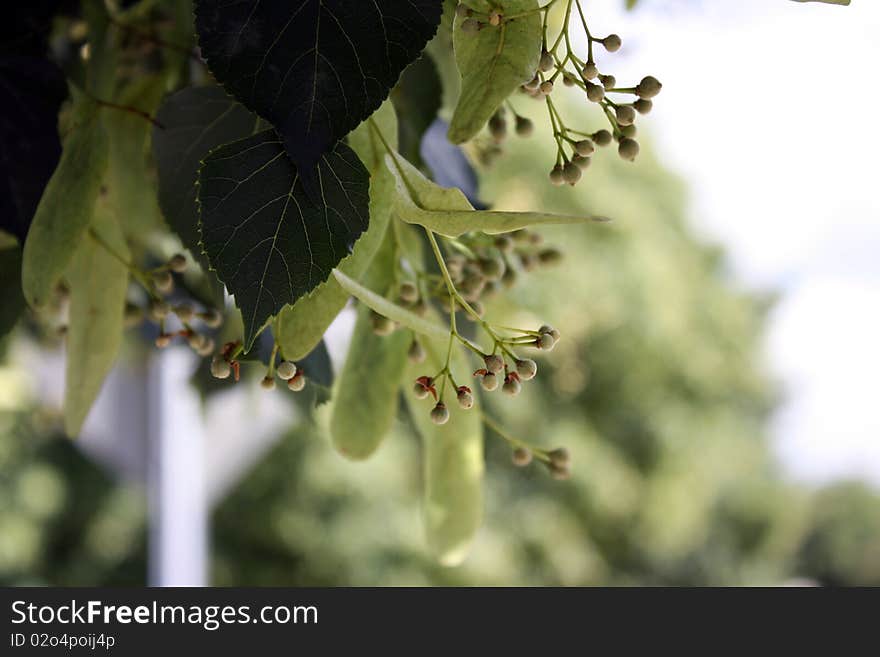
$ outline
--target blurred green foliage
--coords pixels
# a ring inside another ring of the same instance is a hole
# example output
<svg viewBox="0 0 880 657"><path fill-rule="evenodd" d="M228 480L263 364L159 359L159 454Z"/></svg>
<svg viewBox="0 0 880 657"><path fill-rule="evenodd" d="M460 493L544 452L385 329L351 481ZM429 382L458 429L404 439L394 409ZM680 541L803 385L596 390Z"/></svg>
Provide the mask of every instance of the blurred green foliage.
<svg viewBox="0 0 880 657"><path fill-rule="evenodd" d="M552 481L541 467L513 468L506 443L487 436L487 517L469 559L458 569L439 568L425 554L421 535L419 445L405 417L371 461L350 464L328 444L325 412L287 434L217 509L213 519L213 582L222 585L414 585L779 584L797 576L831 584L880 584L880 494L864 486L846 483L815 492L785 481L768 449L766 425L777 395L761 363L761 338L769 298L739 289L726 272L722 251L701 242L685 221L684 185L650 158L649 148L635 167L609 156L599 157L578 189L556 189L545 183L552 156L546 134L516 142L484 177L484 196L501 208L596 213L614 217L613 224L543 230L546 240L565 249L564 264L529 275L514 292L494 301L489 310L503 325L551 322L564 336L556 351L538 362L540 373L516 400L489 398L489 411L515 433L547 446L567 445L573 455L573 478L566 482ZM68 442L46 433L38 412L7 411L0 421L0 583L143 584L145 576L144 497L112 483Z"/></svg>

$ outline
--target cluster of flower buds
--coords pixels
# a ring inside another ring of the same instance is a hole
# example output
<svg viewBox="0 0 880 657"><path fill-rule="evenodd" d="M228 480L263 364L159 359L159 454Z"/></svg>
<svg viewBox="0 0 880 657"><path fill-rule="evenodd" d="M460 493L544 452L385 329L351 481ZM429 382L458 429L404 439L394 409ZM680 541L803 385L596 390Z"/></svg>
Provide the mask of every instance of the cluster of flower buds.
<svg viewBox="0 0 880 657"><path fill-rule="evenodd" d="M199 323L208 329L216 329L223 323L223 314L217 310L210 308L198 310L193 303L185 302L170 303L167 298L174 290L174 280L173 273L184 273L188 265L186 257L182 254L175 254L164 265L149 272L147 280L150 300L146 310L146 316L159 325L160 333L154 342L158 348L165 348L171 345L174 338L178 337L183 338L192 349L201 356L209 356L215 350L215 341L211 336L196 329L195 324ZM166 330L166 321L174 315L182 326L180 330L170 332ZM135 323L136 308L126 308L126 322Z"/></svg>
<svg viewBox="0 0 880 657"><path fill-rule="evenodd" d="M261 381L261 387L267 390L274 390L276 386L276 377L285 382L289 390L296 392L302 391L306 383L304 371L291 361L282 360L275 366L271 365L266 375ZM233 375L236 382L240 379L240 362L237 357L241 350L241 342L229 342L224 345L220 352L214 355L211 364L211 374L218 379L226 379Z"/></svg>
<svg viewBox="0 0 880 657"><path fill-rule="evenodd" d="M457 253L446 259L447 268L452 279L462 296L482 316L482 300L490 298L502 288L509 289L515 285L521 272L531 272L542 266L550 266L559 263L563 256L559 249L544 244L543 237L538 233L524 228L511 233L494 236L476 234L463 236L460 241L466 248L466 252ZM443 289L438 287L437 296L443 296Z"/></svg>
<svg viewBox="0 0 880 657"><path fill-rule="evenodd" d="M551 475L554 479L563 480L568 479L571 474L571 462L570 455L567 449L562 447L547 451L521 446L516 446L513 451L511 457L512 463L518 467L525 467L529 465L533 462L535 455L547 468Z"/></svg>
<svg viewBox="0 0 880 657"><path fill-rule="evenodd" d="M600 38L594 37L588 27L580 0L573 0L558 36L551 45L546 40L533 78L521 86L520 91L529 97L546 102L557 148L556 163L548 175L554 185L576 185L590 165L597 147L607 147L616 141L619 156L626 161L634 161L639 153L635 122L639 114L648 114L653 106L653 99L663 87L654 76L646 76L636 86L621 87L614 75L601 71L593 53L600 47L609 53L616 53L622 47L622 40L616 33ZM565 86L579 88L585 95L588 102L598 106L610 125L610 130L581 131L569 128L550 97L560 82ZM457 8L461 32L474 33L513 18L499 9L481 12L461 2ZM503 106L490 119L488 127L493 143L481 153L481 159L488 164L494 157L510 130ZM572 18L576 13L587 36L588 47L585 59L572 51L568 34ZM511 106L517 134L526 138L534 132L534 126L531 120L516 113ZM549 11L554 2L541 6L538 11ZM630 95L630 100L619 100L620 95Z"/></svg>
<svg viewBox="0 0 880 657"><path fill-rule="evenodd" d="M485 366L476 370L473 374L478 380L484 391L491 392L500 388L506 394L510 396L517 396L522 391L522 381L532 380L537 375L537 365L534 360L514 358L509 365L505 360L503 356L496 353L487 355L483 358Z"/></svg>

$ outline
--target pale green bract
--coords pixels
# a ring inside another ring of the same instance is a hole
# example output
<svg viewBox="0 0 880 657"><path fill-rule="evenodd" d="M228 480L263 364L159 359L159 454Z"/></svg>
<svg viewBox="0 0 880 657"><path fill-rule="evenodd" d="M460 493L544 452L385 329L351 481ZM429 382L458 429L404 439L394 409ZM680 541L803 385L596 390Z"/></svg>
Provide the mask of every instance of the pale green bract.
<svg viewBox="0 0 880 657"><path fill-rule="evenodd" d="M391 101L386 101L375 114L351 133L348 138L349 144L371 174L370 189L370 223L368 229L357 241L352 254L340 262L339 269L358 280L369 266L378 249L389 222L394 193L394 180L384 165L382 156L384 149L370 124L371 119L394 148L397 143L397 119ZM330 324L344 307L350 295L331 277L311 293L281 311L275 320L274 335L285 358L289 360L300 360L310 353L320 341Z"/></svg>
<svg viewBox="0 0 880 657"><path fill-rule="evenodd" d="M390 430L397 412L399 387L407 362L407 350L413 335L409 331L399 330L385 337L374 333L369 306L363 305L358 308L358 316L345 363L335 386L330 421L330 433L335 448L345 457L355 460L366 459L374 453ZM387 290L394 284L395 274L396 242L391 231L387 230L384 240L364 279L365 284L377 290Z"/></svg>
<svg viewBox="0 0 880 657"><path fill-rule="evenodd" d="M497 27L487 25L477 33L466 33L461 30L462 18L456 18L453 31L454 50L461 79L461 93L451 121L448 136L452 143L463 143L477 134L504 100L535 75L541 55L542 37L542 20L538 0L502 0L499 9L506 17L532 11L533 13L503 22ZM490 11L489 3L484 0L469 3L475 10Z"/></svg>
<svg viewBox="0 0 880 657"><path fill-rule="evenodd" d="M349 293L354 296L367 306L378 313L406 327L419 334L429 337L449 340L449 330L414 313L392 302L381 295L365 287L342 272L338 269L334 269L332 273L340 285Z"/></svg>
<svg viewBox="0 0 880 657"><path fill-rule="evenodd" d="M128 282L127 267L116 256L128 260L129 252L122 231L108 203L102 200L96 209L91 228L107 246L100 243L92 235L86 234L75 251L65 275L71 288L70 297L69 326L67 334L66 386L63 412L65 432L70 436L78 435L83 423L99 392L106 376L112 367L121 346L124 326L124 312Z"/></svg>
<svg viewBox="0 0 880 657"><path fill-rule="evenodd" d="M73 255L92 219L109 160L109 143L107 133L97 106L81 95L76 94L75 116L69 137L65 142L61 158L41 197L23 249L22 274L22 285L25 298L32 307L45 305L53 288L71 261Z"/></svg>
<svg viewBox="0 0 880 657"><path fill-rule="evenodd" d="M466 558L474 537L482 522L484 457L483 452L483 428L478 409L463 410L457 406L455 392L447 383L445 403L449 406L450 420L444 425L435 425L429 415L434 401L432 397L422 400L415 399L409 386L405 386L403 390L410 412L423 443L423 511L428 551L444 566L456 566ZM444 341L431 340L424 343L428 358L424 364L410 365L407 371L411 381L428 372L435 372L443 366L448 334ZM465 352L457 346L452 350L451 369L460 380L469 374L470 369Z"/></svg>
<svg viewBox="0 0 880 657"><path fill-rule="evenodd" d="M577 224L607 221L607 218L561 215L530 212L476 211L459 188L444 188L429 180L417 169L401 157L388 155L385 162L397 182L397 194L395 204L395 213L402 220L408 223L421 225L435 232L448 237L457 237L470 231L480 231L490 234L505 233L531 226L562 224Z"/></svg>

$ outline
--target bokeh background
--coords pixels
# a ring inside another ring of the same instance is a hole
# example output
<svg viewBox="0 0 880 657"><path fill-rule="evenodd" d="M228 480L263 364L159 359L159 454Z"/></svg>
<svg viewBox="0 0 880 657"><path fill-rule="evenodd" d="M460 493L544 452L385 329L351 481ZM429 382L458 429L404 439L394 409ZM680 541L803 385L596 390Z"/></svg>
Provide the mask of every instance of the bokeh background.
<svg viewBox="0 0 880 657"><path fill-rule="evenodd" d="M564 248L564 264L536 272L488 309L503 324L550 321L565 338L540 365L542 373L516 401L490 398L490 410L516 432L546 446L567 445L573 453L574 473L570 482L553 482L541 468L515 469L505 443L487 435L487 514L469 559L457 569L440 568L424 557L421 535L419 445L406 416L372 460L354 465L336 455L325 436L321 409L312 418L286 394L259 392L255 380L235 391L205 395L188 384L194 361L173 352L158 367L134 340L78 444L59 435L57 404L61 353L56 345L34 342L26 322L3 344L0 371L0 584L127 585L176 582L227 585L742 585L880 585L880 431L875 406L880 326L880 203L875 192L877 133L870 124L870 109L879 100L872 67L880 58L880 5L858 0L849 8L764 0L730 3L642 0L631 14L610 0L590 3L595 26L622 34L625 46L613 72L621 79L652 73L665 82L655 110L641 125L643 156L634 166L609 155L598 157L580 186L560 190L545 183L553 153L547 131L509 143L491 167L480 167L481 198L498 207L600 213L615 218L608 226L542 230L545 239ZM185 491L179 499L151 474L168 454L149 445L150 408L141 402L158 384L187 407L172 419L179 440L201 441L197 451L184 451L171 483L187 482L211 513L193 528ZM353 317L347 310L327 338L334 364L341 363ZM514 97L516 109L545 124L539 105ZM573 98L563 103L569 114L583 111ZM179 526L156 516L180 512Z"/></svg>

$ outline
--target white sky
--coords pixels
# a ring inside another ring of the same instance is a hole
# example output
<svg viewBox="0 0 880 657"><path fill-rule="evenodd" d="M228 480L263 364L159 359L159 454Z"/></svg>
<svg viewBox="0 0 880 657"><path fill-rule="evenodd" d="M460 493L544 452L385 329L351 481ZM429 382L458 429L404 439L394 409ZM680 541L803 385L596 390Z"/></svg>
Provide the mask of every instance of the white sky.
<svg viewBox="0 0 880 657"><path fill-rule="evenodd" d="M880 222L880 178L875 161L880 151L880 134L873 118L880 103L880 1L854 0L851 7L797 3L786 0L642 0L642 9L627 15L616 0L588 1L592 31L602 34L613 30L623 36L624 50L605 59L620 81L654 73L665 86L645 124L658 139L664 161L687 178L691 192L691 218L699 230L728 246L736 276L749 285L778 289L784 294L773 316L766 347L770 361L788 396L773 425L778 453L794 476L818 482L844 476L862 476L880 484Z"/></svg>

